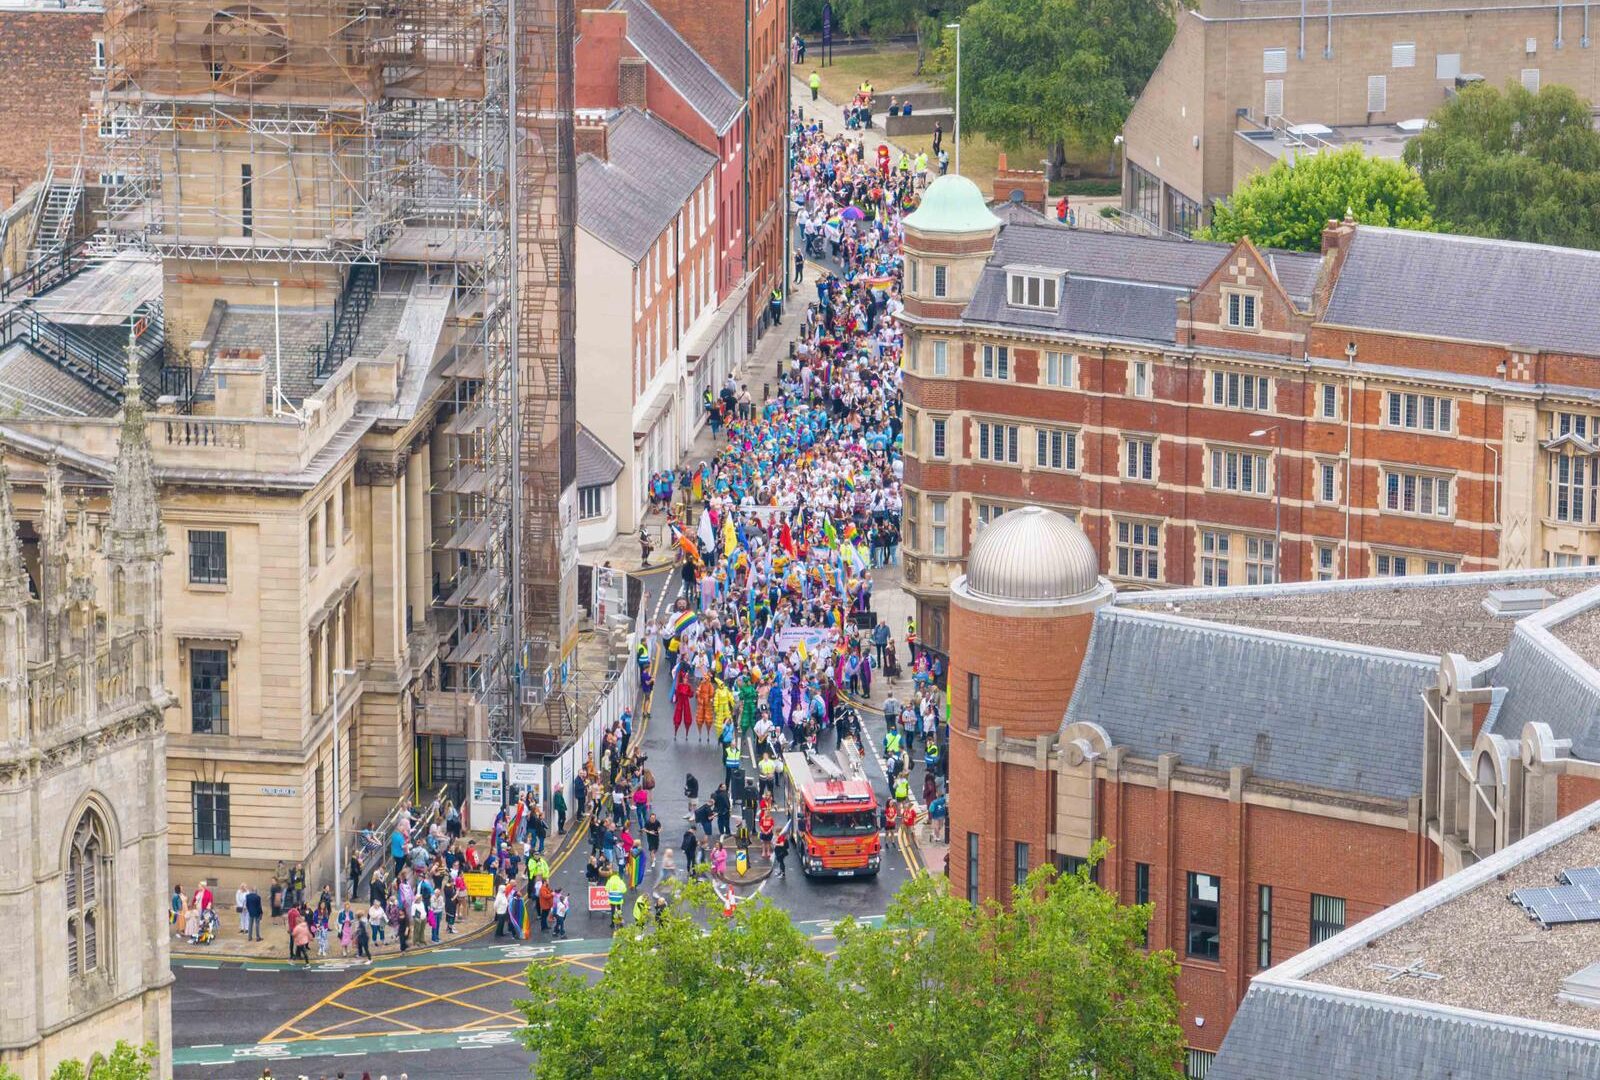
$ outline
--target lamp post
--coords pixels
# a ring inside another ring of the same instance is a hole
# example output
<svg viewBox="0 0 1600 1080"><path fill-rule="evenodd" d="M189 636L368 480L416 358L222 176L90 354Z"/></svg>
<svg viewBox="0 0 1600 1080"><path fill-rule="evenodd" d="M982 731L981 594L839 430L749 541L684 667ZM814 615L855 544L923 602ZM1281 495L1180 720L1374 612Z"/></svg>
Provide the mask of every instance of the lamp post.
<svg viewBox="0 0 1600 1080"><path fill-rule="evenodd" d="M335 901L342 903L345 898L342 880L343 869L340 784L341 768L339 746L341 723L339 690L343 680L355 677L355 669L335 669L333 673L336 680L334 687L335 698L333 744L333 783L332 788L333 798L334 868Z"/></svg>
<svg viewBox="0 0 1600 1080"><path fill-rule="evenodd" d="M961 138L960 134L961 114L961 23L953 23L944 25L946 29L954 29L956 33L956 87L953 135L955 146L955 172L958 176L961 172Z"/></svg>
<svg viewBox="0 0 1600 1080"><path fill-rule="evenodd" d="M1282 450L1279 438L1280 428L1275 424L1249 433L1251 439L1270 437L1274 452L1274 497L1275 531L1274 566L1276 583L1282 583L1283 579L1282 535L1281 530L1282 492Z"/></svg>

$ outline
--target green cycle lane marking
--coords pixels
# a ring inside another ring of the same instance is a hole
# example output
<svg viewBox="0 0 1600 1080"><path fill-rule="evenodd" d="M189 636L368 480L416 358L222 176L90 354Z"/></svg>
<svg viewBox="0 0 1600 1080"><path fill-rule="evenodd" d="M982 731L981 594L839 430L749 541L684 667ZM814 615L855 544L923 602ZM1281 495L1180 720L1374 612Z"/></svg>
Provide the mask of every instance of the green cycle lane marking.
<svg viewBox="0 0 1600 1080"><path fill-rule="evenodd" d="M266 1061L329 1056L364 1056L373 1054L419 1052L441 1049L483 1049L519 1045L513 1027L480 1030L399 1035L362 1036L238 1045L208 1045L173 1049L173 1064L179 1066L216 1066L248 1061Z"/></svg>
<svg viewBox="0 0 1600 1080"><path fill-rule="evenodd" d="M610 951L610 939L569 938L553 942L519 941L502 945L472 946L436 948L413 954L389 954L369 962L343 958L318 962L309 965L287 961L255 961L243 966L243 970L255 972L276 971L307 971L311 973L356 973L373 970L409 969L472 963L528 961L545 957ZM180 960L173 963L174 968L216 970L220 965L215 962L193 962Z"/></svg>

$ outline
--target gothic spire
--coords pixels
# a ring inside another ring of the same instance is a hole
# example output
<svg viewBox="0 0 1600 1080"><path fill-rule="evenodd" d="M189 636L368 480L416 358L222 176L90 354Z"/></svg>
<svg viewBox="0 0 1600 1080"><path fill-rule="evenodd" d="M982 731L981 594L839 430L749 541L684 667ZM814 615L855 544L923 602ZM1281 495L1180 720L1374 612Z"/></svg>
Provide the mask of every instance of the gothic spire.
<svg viewBox="0 0 1600 1080"><path fill-rule="evenodd" d="M132 339L130 335L128 371L124 394L124 406L109 520L108 554L112 559L162 558L165 546L159 516L151 450L146 429L146 415Z"/></svg>
<svg viewBox="0 0 1600 1080"><path fill-rule="evenodd" d="M3 456L0 456L0 603L10 603L27 600L28 595L27 577L23 565L8 473Z"/></svg>

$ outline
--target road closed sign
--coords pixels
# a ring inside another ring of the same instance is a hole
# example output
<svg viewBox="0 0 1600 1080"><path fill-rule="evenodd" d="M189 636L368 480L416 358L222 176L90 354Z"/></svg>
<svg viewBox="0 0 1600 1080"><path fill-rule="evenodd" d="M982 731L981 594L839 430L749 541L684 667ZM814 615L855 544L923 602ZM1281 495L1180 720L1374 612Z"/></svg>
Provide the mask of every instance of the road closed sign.
<svg viewBox="0 0 1600 1080"><path fill-rule="evenodd" d="M609 895L607 889L602 886L590 886L588 892L588 911L593 912L601 912L608 911L610 907Z"/></svg>

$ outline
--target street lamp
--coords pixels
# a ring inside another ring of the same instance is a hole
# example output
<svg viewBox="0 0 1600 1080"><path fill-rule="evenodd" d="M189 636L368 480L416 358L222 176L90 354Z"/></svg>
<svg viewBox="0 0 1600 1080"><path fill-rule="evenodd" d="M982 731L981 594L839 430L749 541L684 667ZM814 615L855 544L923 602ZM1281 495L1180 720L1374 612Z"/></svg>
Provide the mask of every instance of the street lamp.
<svg viewBox="0 0 1600 1080"><path fill-rule="evenodd" d="M957 23L945 24L945 29L954 29L956 33L956 90L953 135L955 146L955 172L958 176L961 171L961 142L960 133L961 111L961 24Z"/></svg>
<svg viewBox="0 0 1600 1080"><path fill-rule="evenodd" d="M336 902L343 902L345 898L342 882L343 864L341 838L341 808L340 787L341 767L339 749L339 740L341 728L341 718L339 704L339 689L344 679L353 678L356 674L355 669L335 669L333 673L336 679L334 690L333 776L334 881ZM352 882L352 888L356 886L359 882Z"/></svg>
<svg viewBox="0 0 1600 1080"><path fill-rule="evenodd" d="M1249 433L1249 438L1254 439L1270 436L1274 451L1274 488L1275 532L1274 568L1276 581L1281 584L1283 580L1282 563L1281 513L1282 507L1282 457L1278 425L1272 425Z"/></svg>

